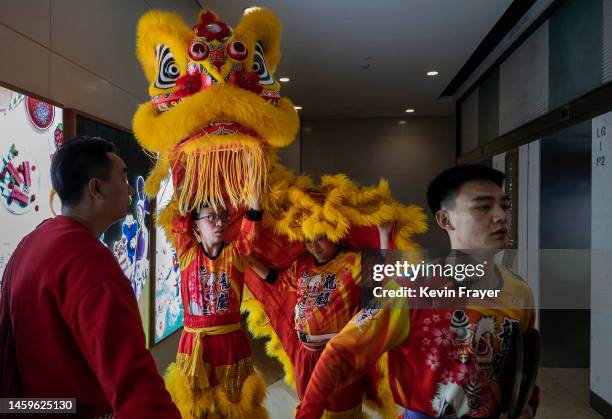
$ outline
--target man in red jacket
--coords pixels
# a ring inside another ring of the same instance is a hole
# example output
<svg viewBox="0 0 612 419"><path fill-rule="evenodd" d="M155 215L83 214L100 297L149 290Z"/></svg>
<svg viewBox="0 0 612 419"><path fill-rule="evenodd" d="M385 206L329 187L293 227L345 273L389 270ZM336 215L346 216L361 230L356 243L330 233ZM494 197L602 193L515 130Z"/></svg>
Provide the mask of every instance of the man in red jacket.
<svg viewBox="0 0 612 419"><path fill-rule="evenodd" d="M5 339L1 356L0 397L13 396L45 398L76 398L77 417L161 418L181 418L172 402L157 371L153 358L147 349L136 300L129 282L111 253L98 238L107 228L127 214L133 191L126 181L127 168L111 143L98 138L78 138L65 144L55 155L51 169L52 184L62 202L61 215L44 222L21 241L9 262L3 275L0 317L0 336ZM14 379L10 382L12 369Z"/></svg>

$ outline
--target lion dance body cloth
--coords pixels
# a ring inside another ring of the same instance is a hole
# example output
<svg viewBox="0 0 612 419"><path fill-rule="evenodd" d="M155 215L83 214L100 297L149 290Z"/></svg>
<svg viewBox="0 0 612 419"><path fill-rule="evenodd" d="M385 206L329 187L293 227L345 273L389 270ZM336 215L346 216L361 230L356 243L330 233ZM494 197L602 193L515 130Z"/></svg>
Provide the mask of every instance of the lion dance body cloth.
<svg viewBox="0 0 612 419"><path fill-rule="evenodd" d="M240 309L249 311L248 328L255 337L268 337L267 352L280 360L285 369L287 382L295 388L295 371L313 370L319 356L296 356L305 353L295 327L295 308L304 294L291 287L269 285L247 268L247 255L252 252L269 266L286 271L305 254L303 240L324 236L350 250L379 248L377 224L395 221L393 243L400 248L414 248L412 236L427 229L422 208L401 205L391 197L388 183L382 180L377 187L359 187L343 175L325 176L317 186L308 176L296 176L276 161L276 149L290 144L298 133L299 119L291 101L280 96L280 84L273 75L280 58L280 22L274 14L263 8L248 8L235 29L229 26L210 11L202 11L193 29L174 13L151 11L142 17L137 28L137 54L149 84L150 101L140 106L133 119L134 134L141 145L157 162L146 181L145 190L150 197L156 196L163 180L170 176L174 190L171 200L158 214L157 222L171 239L179 257L181 273L181 291L185 315L185 324L176 363L171 365L166 376L167 386L184 417L262 418L268 416L262 404L266 386L254 369L248 342L240 326ZM193 232L191 212L204 206L227 209L231 215L225 246L217 259L206 255ZM358 307L354 303L340 304L333 298L344 298L340 293L329 292L328 310L320 314L345 323ZM246 207L251 196L258 196L264 211L263 220L254 219ZM304 334L316 335L314 323L302 329ZM346 279L347 289L358 290L350 274ZM344 326L334 323L333 334Z"/></svg>

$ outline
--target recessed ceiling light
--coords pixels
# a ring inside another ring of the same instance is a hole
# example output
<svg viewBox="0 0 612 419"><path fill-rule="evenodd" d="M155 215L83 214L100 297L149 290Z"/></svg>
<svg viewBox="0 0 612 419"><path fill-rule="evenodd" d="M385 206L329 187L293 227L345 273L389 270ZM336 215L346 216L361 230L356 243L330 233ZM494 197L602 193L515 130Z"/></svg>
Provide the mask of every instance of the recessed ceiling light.
<svg viewBox="0 0 612 419"><path fill-rule="evenodd" d="M294 106L295 110L300 110L303 108L300 106Z"/></svg>
<svg viewBox="0 0 612 419"><path fill-rule="evenodd" d="M427 74L427 76L435 76L439 74L438 71L429 71L425 74Z"/></svg>
<svg viewBox="0 0 612 419"><path fill-rule="evenodd" d="M290 81L290 78L286 77L283 77L279 79L279 81L285 83Z"/></svg>
<svg viewBox="0 0 612 419"><path fill-rule="evenodd" d="M409 113L413 113L415 110L411 108L408 109L407 108L405 112Z"/></svg>
<svg viewBox="0 0 612 419"><path fill-rule="evenodd" d="M408 122L405 120L401 120L397 123L400 125L404 125Z"/></svg>

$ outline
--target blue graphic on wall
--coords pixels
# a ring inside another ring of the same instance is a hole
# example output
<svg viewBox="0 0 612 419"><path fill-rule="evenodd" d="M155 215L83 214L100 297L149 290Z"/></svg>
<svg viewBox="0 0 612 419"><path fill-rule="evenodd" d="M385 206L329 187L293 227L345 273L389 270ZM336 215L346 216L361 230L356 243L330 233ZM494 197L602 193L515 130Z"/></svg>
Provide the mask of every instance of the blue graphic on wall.
<svg viewBox="0 0 612 419"><path fill-rule="evenodd" d="M121 235L119 239L114 242L111 248L124 273L130 281L137 299L139 299L149 276L149 234L146 221L146 217L150 214L149 209L149 201L144 192L144 180L142 176L137 176L134 188L136 192L136 203L131 206L130 211L125 218L121 225Z"/></svg>

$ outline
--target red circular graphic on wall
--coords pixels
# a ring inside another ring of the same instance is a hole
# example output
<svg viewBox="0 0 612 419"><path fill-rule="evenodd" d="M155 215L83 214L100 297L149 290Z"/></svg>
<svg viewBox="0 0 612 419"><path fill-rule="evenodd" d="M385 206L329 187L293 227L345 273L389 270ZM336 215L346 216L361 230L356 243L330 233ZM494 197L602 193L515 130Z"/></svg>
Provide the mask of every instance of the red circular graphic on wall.
<svg viewBox="0 0 612 419"><path fill-rule="evenodd" d="M27 110L30 120L35 127L41 130L47 129L52 123L54 119L54 107L51 105L42 101L29 97L27 99Z"/></svg>

